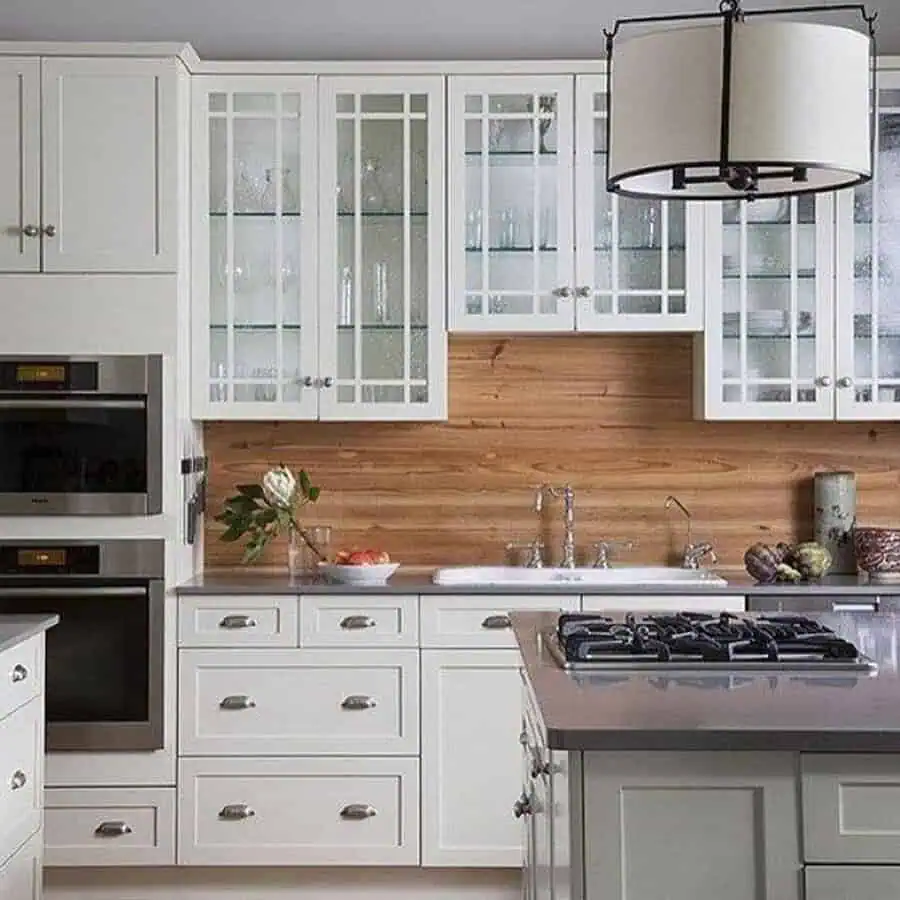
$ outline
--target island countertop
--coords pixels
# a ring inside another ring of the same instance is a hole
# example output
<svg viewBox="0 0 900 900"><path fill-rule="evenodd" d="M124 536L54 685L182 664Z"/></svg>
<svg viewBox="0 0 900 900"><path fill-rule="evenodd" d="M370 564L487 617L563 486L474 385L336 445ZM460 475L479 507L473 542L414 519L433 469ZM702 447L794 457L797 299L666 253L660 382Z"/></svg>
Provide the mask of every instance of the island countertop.
<svg viewBox="0 0 900 900"><path fill-rule="evenodd" d="M192 578L177 587L178 592L185 595L310 594L450 594L473 595L551 595L567 594L660 595L691 595L704 594L766 596L803 599L837 595L868 597L900 594L900 586L871 584L865 576L834 576L806 584L757 584L744 573L723 571L727 584L682 585L620 584L598 585L575 581L541 585L440 585L432 583L430 570L400 571L384 585L358 586L331 582L318 577L296 577L250 569L211 570Z"/></svg>
<svg viewBox="0 0 900 900"><path fill-rule="evenodd" d="M715 672L634 671L572 672L560 668L546 649L542 635L555 626L556 614L544 612L513 612L512 621L528 679L542 714L550 748L575 751L632 750L772 750L838 752L900 752L900 613L825 613L814 617L850 641L879 665L876 673L838 672Z"/></svg>
<svg viewBox="0 0 900 900"><path fill-rule="evenodd" d="M13 648L24 641L56 625L59 621L59 616L55 614L17 614L15 615L0 615L0 653Z"/></svg>

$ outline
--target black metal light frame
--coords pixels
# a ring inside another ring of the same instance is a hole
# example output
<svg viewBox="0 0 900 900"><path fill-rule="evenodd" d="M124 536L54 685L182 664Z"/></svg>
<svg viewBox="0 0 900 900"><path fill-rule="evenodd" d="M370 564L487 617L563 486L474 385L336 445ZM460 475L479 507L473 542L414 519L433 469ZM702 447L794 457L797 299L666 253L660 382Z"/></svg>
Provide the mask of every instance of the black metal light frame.
<svg viewBox="0 0 900 900"><path fill-rule="evenodd" d="M718 168L716 175L689 175L685 165L672 169L672 191L685 190L689 184L720 184L731 189L735 199L787 195L783 192L767 194L759 182L772 178L790 178L798 187L792 194L807 194L833 190L829 188L802 188L808 180L808 170L819 166L812 160L798 165L795 161L765 162L765 172L757 161L730 159L730 113L733 40L735 24L751 17L856 11L866 24L870 45L870 174L875 162L876 71L877 65L875 34L877 11L870 14L864 5L859 3L789 7L762 10L744 11L739 0L720 0L718 12L652 16L617 19L611 30L605 29L607 71L606 92L606 174L607 190L612 193L650 199L672 199L672 194L659 194L629 191L612 182L610 176L610 143L612 108L613 45L621 26L720 19L723 24L721 113L719 159L690 163L691 168ZM628 174L634 176L669 170L669 165L634 170ZM841 187L853 187L871 180L869 173ZM721 200L722 196L688 197L692 200Z"/></svg>

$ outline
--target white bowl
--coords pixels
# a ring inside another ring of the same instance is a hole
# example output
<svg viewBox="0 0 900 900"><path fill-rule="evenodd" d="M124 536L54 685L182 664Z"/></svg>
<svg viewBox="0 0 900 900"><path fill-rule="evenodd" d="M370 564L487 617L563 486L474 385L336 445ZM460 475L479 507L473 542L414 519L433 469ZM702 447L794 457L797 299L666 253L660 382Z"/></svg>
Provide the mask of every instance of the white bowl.
<svg viewBox="0 0 900 900"><path fill-rule="evenodd" d="M319 570L323 576L331 580L346 584L361 585L383 585L398 570L399 564L395 563L370 565L336 565L338 564L319 563Z"/></svg>

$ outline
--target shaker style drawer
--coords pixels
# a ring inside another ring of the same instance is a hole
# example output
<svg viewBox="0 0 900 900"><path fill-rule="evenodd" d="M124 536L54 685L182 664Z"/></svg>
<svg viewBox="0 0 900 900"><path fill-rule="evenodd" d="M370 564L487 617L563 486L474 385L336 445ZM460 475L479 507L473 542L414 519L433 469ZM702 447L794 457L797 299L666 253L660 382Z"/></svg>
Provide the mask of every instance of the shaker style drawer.
<svg viewBox="0 0 900 900"><path fill-rule="evenodd" d="M414 595L370 595L360 596L306 595L300 598L299 612L300 628L300 646L305 647L416 647L418 643L418 597Z"/></svg>
<svg viewBox="0 0 900 900"><path fill-rule="evenodd" d="M45 793L45 865L67 867L175 865L175 790L167 788L108 789L102 788L81 789L48 789Z"/></svg>
<svg viewBox="0 0 900 900"><path fill-rule="evenodd" d="M874 863L900 863L900 759L894 754L803 754L801 758L801 781L804 836L804 857L806 862Z"/></svg>
<svg viewBox="0 0 900 900"><path fill-rule="evenodd" d="M249 596L210 596L190 595L179 597L179 645L186 647L294 647L297 643L297 597L293 595Z"/></svg>
<svg viewBox="0 0 900 900"><path fill-rule="evenodd" d="M574 611L580 608L580 595L510 595L423 595L420 602L421 618L421 646L431 648L464 648L473 647L496 648L516 648L508 613L512 610L559 610Z"/></svg>
<svg viewBox="0 0 900 900"><path fill-rule="evenodd" d="M186 650L180 652L180 752L187 755L286 755L310 753L328 755L417 754L419 731L418 650L294 650Z"/></svg>
<svg viewBox="0 0 900 900"><path fill-rule="evenodd" d="M35 636L0 654L0 720L41 693L43 689L43 662L44 634Z"/></svg>
<svg viewBox="0 0 900 900"><path fill-rule="evenodd" d="M582 609L587 612L629 612L640 611L679 612L685 610L713 613L726 612L742 613L746 611L746 603L744 595L724 595L717 592L698 593L692 594L628 594L619 595L605 594L583 595Z"/></svg>
<svg viewBox="0 0 900 900"><path fill-rule="evenodd" d="M419 826L418 765L417 759L274 758L253 760L187 759L180 761L179 864L220 866L337 865L417 865L419 860Z"/></svg>
<svg viewBox="0 0 900 900"><path fill-rule="evenodd" d="M42 698L36 698L18 709L0 723L0 856L5 849L14 850L40 828L42 804L44 709Z"/></svg>
<svg viewBox="0 0 900 900"><path fill-rule="evenodd" d="M900 865L896 866L806 866L805 872L806 897L811 900L892 900L900 896Z"/></svg>

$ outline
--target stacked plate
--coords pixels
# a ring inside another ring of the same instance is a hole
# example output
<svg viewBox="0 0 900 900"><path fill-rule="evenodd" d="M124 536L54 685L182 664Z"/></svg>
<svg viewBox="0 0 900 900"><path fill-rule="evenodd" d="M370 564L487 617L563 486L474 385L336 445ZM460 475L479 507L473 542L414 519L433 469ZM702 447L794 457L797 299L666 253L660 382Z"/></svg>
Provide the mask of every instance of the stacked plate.
<svg viewBox="0 0 900 900"><path fill-rule="evenodd" d="M748 334L757 335L779 335L785 333L788 323L788 313L784 310L755 310L747 312L747 326Z"/></svg>

